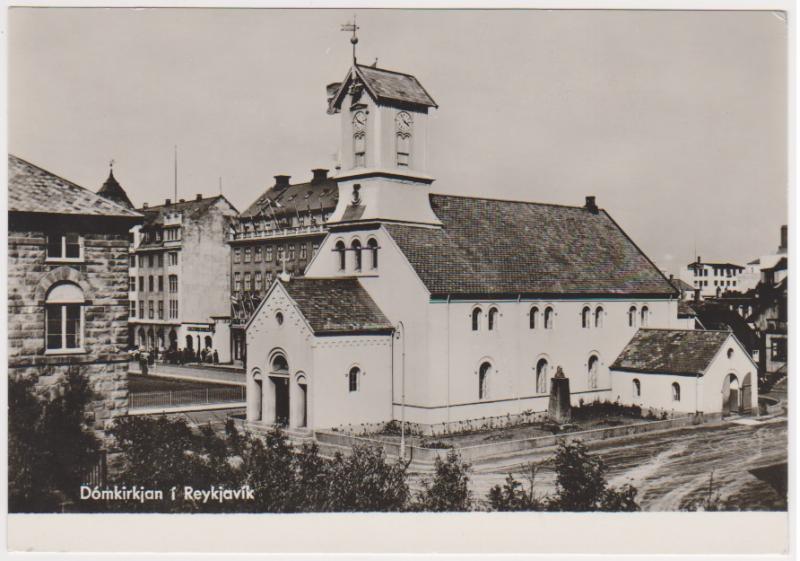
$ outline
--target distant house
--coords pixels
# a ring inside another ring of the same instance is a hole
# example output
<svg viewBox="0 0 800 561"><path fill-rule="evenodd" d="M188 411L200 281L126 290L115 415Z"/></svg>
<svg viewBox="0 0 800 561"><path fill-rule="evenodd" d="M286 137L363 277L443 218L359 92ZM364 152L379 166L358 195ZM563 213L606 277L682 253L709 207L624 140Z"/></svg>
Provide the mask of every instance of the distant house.
<svg viewBox="0 0 800 561"><path fill-rule="evenodd" d="M656 329L640 329L611 366L612 393L621 403L653 408L679 413L701 412L705 414L755 413L758 409L756 377L757 367L746 350L731 332L723 331Z"/></svg>
<svg viewBox="0 0 800 561"><path fill-rule="evenodd" d="M69 367L83 370L97 396L91 407L96 429L103 431L114 417L126 414L128 405L127 378L128 357L126 351L129 230L144 218L132 209L111 201L16 156L8 155L9 221L8 248L8 367L11 376L39 376L39 385L44 387L57 381Z"/></svg>
<svg viewBox="0 0 800 561"><path fill-rule="evenodd" d="M703 262L699 256L694 262L689 263L681 273L681 279L694 289L699 289L702 298L719 296L727 291L737 291L741 288L739 282L739 276L746 268L736 264L724 262Z"/></svg>

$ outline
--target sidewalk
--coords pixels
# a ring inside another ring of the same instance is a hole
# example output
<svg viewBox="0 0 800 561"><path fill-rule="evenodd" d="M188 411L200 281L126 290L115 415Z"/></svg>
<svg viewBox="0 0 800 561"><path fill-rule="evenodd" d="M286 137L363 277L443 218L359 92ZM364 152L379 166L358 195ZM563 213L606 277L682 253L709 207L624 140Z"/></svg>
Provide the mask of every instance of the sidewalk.
<svg viewBox="0 0 800 561"><path fill-rule="evenodd" d="M200 365L176 365L157 363L148 367L148 375L189 380L239 385L245 385L245 375L243 370L230 367L224 367L220 368L218 365L207 367ZM132 362L129 365L129 373L136 374L141 374L138 363Z"/></svg>

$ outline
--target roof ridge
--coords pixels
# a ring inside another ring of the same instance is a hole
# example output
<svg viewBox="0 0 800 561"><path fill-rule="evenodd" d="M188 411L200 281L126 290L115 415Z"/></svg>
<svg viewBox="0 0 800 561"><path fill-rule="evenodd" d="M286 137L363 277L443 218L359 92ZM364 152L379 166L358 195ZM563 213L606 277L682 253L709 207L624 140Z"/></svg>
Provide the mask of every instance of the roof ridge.
<svg viewBox="0 0 800 561"><path fill-rule="evenodd" d="M449 198L467 199L520 204L547 206L580 210L586 209L584 206L578 206L555 203L522 200L510 199L505 199L477 196L459 195L440 193L431 193L430 196ZM601 207L599 210L605 212Z"/></svg>
<svg viewBox="0 0 800 561"><path fill-rule="evenodd" d="M721 329L713 330L715 329L702 329L680 328L656 327L641 327L638 331L679 331L683 332L700 333L718 333L733 334L733 332Z"/></svg>

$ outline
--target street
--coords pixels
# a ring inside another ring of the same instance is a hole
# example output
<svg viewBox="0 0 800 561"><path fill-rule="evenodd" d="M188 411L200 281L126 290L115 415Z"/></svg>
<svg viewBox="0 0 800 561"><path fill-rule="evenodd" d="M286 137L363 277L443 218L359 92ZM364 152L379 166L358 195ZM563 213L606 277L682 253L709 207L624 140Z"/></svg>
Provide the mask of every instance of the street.
<svg viewBox="0 0 800 561"><path fill-rule="evenodd" d="M629 483L638 489L638 501L643 511L672 511L685 508L691 502L706 495L712 470L714 489L727 510L786 510L786 498L779 496L772 486L752 475L749 470L788 462L788 435L786 417L743 424L726 423L719 425L648 434L616 441L593 443L590 449L593 454L601 454L609 469L607 478L610 485L617 486ZM502 483L510 471L522 482L522 466L529 461L540 462L548 460L540 452L527 457L515 459L515 465L487 462L474 466L471 481L474 497L483 500L492 486ZM537 472L535 486L537 494L544 495L554 492L555 479L552 466L544 463Z"/></svg>

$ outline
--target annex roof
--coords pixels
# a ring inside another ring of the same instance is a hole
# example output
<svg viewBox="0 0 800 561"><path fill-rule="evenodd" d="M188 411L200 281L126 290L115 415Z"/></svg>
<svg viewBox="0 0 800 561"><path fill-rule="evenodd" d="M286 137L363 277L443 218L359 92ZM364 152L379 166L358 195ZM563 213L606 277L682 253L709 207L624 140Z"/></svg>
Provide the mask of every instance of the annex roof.
<svg viewBox="0 0 800 561"><path fill-rule="evenodd" d="M9 212L21 212L135 218L141 218L141 215L132 209L126 208L91 191L16 156L8 154L8 198Z"/></svg>
<svg viewBox="0 0 800 561"><path fill-rule="evenodd" d="M313 181L291 185L287 187L273 186L269 188L260 196L244 211L240 215L240 219L256 218L260 216L268 220L273 219L273 211L276 217L293 216L299 213L317 212L321 209L328 211L335 209L338 199L338 188L335 180L327 178L317 182Z"/></svg>
<svg viewBox="0 0 800 561"><path fill-rule="evenodd" d="M515 295L519 294L554 295L647 295L655 297L676 297L678 292L604 210L593 212L586 208L444 195L430 195L431 207L442 223L442 229L389 223L385 227L407 258L432 296L465 294L474 295Z"/></svg>
<svg viewBox="0 0 800 561"><path fill-rule="evenodd" d="M676 289L685 292L693 292L695 288L683 280L678 278L672 278L671 283Z"/></svg>
<svg viewBox="0 0 800 561"><path fill-rule="evenodd" d="M385 331L391 330L393 326L356 278L293 278L287 282L279 281L290 297L296 304L315 334L328 334Z"/></svg>
<svg viewBox="0 0 800 561"><path fill-rule="evenodd" d="M702 375L709 366L721 347L732 334L725 331L660 329L639 329L612 365L611 369L616 370L649 373L659 373L689 375Z"/></svg>
<svg viewBox="0 0 800 561"><path fill-rule="evenodd" d="M182 213L185 218L190 219L197 218L209 210L218 200L223 200L235 209L222 194L211 197L172 202L168 205L149 206L137 209L146 216L145 223L146 227L151 227L163 225L165 215L173 213Z"/></svg>
<svg viewBox="0 0 800 561"><path fill-rule="evenodd" d="M364 84L369 94L378 102L398 102L427 107L439 107L417 79L413 75L376 67L357 64L349 72L347 77L341 84L338 90L331 100L331 107L338 106L351 81L357 76Z"/></svg>

